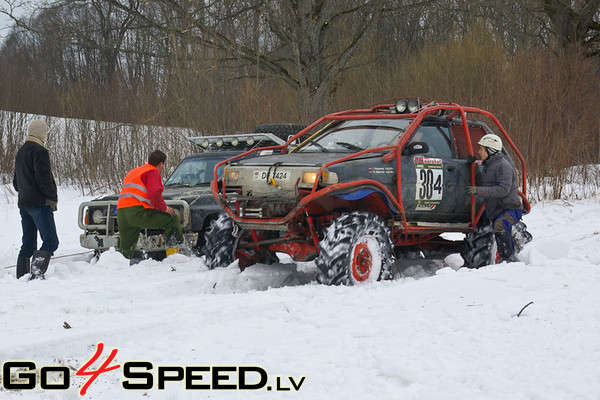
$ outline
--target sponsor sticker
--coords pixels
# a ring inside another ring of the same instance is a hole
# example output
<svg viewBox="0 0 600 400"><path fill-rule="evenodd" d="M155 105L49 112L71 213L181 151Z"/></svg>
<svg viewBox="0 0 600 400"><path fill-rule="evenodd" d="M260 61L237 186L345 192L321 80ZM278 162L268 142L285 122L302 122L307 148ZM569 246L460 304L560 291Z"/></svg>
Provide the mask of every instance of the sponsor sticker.
<svg viewBox="0 0 600 400"><path fill-rule="evenodd" d="M416 174L416 189L415 194L416 210L421 211L431 211L435 209L438 204L440 204L443 196L443 159L418 156L413 158Z"/></svg>
<svg viewBox="0 0 600 400"><path fill-rule="evenodd" d="M395 172L395 168L391 167L369 167L368 170L369 174L394 174Z"/></svg>

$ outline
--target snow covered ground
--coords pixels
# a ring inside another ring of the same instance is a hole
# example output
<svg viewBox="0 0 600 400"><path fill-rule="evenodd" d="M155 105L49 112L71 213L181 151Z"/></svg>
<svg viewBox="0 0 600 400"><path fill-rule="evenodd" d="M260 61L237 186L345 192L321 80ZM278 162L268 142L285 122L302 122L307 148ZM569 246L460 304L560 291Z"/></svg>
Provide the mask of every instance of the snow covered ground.
<svg viewBox="0 0 600 400"><path fill-rule="evenodd" d="M175 254L162 262L149 260L132 267L118 252L110 251L91 264L89 254L58 258L62 255L83 252L78 243L77 206L86 199L73 189L61 188L56 219L61 243L44 281L16 281L14 268L4 268L15 264L22 234L15 197L8 186L0 186L0 247L0 361L32 361L37 367L66 366L70 369L69 390L42 390L39 384L31 391L6 391L7 376L2 375L1 399L223 399L278 398L312 399L600 399L600 204L596 199L539 203L524 220L535 238L521 254L521 261L473 270L460 269L460 256L449 256L446 267L423 279L406 278L354 287L326 287L309 281L314 273L314 263L294 264L291 260L275 266L256 265L241 274L235 264L225 269L210 271L202 260ZM157 388L163 366L183 367L167 369L170 377L187 367L205 366L213 369L189 368L188 385L237 385L239 375L261 388L257 390L186 390L186 381L166 381L164 391ZM88 370L97 370L115 348L116 356L107 366L120 365L118 369L101 374L80 394L89 377L74 375L94 356L99 342L105 344L101 356ZM123 383L145 384L147 380L124 376L125 366L137 361L147 361L152 367L153 389L125 390ZM61 375L43 370L49 384L65 382ZM268 374L266 382L261 382L261 370ZM240 366L256 367L240 373ZM230 372L220 366L237 367Z"/></svg>

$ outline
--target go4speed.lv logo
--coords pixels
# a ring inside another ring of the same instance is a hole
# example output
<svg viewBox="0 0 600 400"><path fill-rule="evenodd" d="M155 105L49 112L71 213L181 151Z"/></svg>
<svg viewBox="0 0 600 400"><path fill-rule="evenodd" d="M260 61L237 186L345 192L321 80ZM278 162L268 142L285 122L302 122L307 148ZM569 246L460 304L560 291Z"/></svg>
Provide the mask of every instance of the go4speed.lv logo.
<svg viewBox="0 0 600 400"><path fill-rule="evenodd" d="M98 343L95 354L80 368L74 374L87 379L80 389L78 394L85 396L89 388L100 375L121 369L123 377L121 385L124 390L150 390L154 388L164 390L168 382L179 382L187 390L240 390L299 391L305 380L304 375L298 379L287 375L287 381L280 376L276 376L274 384L269 384L269 375L264 368L257 366L154 366L150 361L127 361L122 364L112 364L119 350L114 348L104 362L96 369L90 369L100 358L104 349L104 343ZM55 365L41 367L38 372L35 362L29 361L5 361L2 366L2 387L7 390L32 390L36 388L39 374L39 385L42 390L68 390L71 386L71 369L66 366Z"/></svg>

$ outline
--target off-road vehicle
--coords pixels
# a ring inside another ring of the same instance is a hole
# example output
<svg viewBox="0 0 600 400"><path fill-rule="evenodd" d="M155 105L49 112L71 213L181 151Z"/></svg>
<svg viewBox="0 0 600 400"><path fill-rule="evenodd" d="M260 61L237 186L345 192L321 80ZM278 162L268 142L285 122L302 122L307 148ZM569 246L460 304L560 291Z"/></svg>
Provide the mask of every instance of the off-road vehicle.
<svg viewBox="0 0 600 400"><path fill-rule="evenodd" d="M255 133L198 137L189 137L190 142L202 148L203 152L185 157L165 183L163 196L167 205L175 209L180 216L186 246L194 251L198 256L202 254L205 232L211 221L217 218L222 209L215 201L210 189L210 184L215 166L222 161L256 147L279 145L284 144L289 137L305 127L305 125L287 124L263 124L255 127ZM79 208L78 222L80 228L85 231L80 237L80 243L84 248L93 249L97 254L112 247L119 249L119 236L116 212L118 193L82 203ZM154 258L161 259L165 257L166 239L163 230L143 229L136 248ZM217 173L220 177L223 167L219 167Z"/></svg>
<svg viewBox="0 0 600 400"><path fill-rule="evenodd" d="M435 103L412 98L368 108L334 113L321 118L283 144L253 150L219 163L215 169L212 190L215 198L225 211L206 234L206 262L211 267L224 267L237 259L241 270L255 263L274 263L277 259L276 252L288 253L295 261L316 259L317 281L328 284L351 284L392 277L396 260L420 257L431 257L461 252L467 267L479 267L496 261L493 234L481 220L484 208L481 200L466 193L466 186L475 185L476 166L474 158L478 140L485 134L496 133L503 138L505 155L507 148L518 159L524 212L530 211L526 195L526 166L523 158L499 121L487 111L451 103ZM522 222L512 228L518 247L531 238ZM454 240L445 236L460 236L460 240ZM444 235L448 233L462 233L466 235ZM224 177L219 173L224 166Z"/></svg>

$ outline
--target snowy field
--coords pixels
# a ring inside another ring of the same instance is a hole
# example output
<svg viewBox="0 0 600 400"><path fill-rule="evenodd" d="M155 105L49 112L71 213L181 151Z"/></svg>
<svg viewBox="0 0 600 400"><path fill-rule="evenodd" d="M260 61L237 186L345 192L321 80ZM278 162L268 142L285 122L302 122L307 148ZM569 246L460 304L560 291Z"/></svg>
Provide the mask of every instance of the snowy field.
<svg viewBox="0 0 600 400"><path fill-rule="evenodd" d="M459 255L448 257L446 266L430 277L399 279L356 287L326 287L312 282L314 263L295 264L290 261L274 266L255 265L241 274L235 264L225 269L209 271L203 260L176 254L159 263L150 259L130 268L128 261L112 249L90 264L90 254L52 259L46 281L16 281L14 268L4 268L15 264L20 243L21 229L15 196L7 186L0 186L0 226L0 361L30 361L42 370L48 384L61 384L63 377L44 366L69 367L70 389L41 390L39 382L32 391L6 391L7 376L2 376L0 399L250 399L255 398L326 399L600 399L600 203L595 199L569 202L559 201L536 204L524 220L535 238L520 255L521 261L473 270L462 269ZM60 242L56 257L86 251L79 246L78 204L88 198L71 189L61 188L56 216ZM101 374L80 395L89 377L75 375L94 356L99 342L105 345L99 360L86 370L97 370L115 348L115 358L106 365L121 367ZM153 373L152 389L125 390L123 383L147 385L149 375L125 376L125 365L132 371ZM236 387L240 378L261 389L240 391L223 389L228 385ZM163 391L157 388L162 375L169 377ZM187 390L183 370L193 390ZM146 361L144 370L137 362Z"/></svg>

